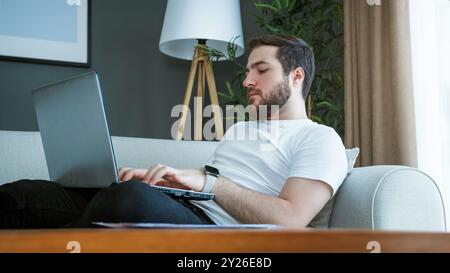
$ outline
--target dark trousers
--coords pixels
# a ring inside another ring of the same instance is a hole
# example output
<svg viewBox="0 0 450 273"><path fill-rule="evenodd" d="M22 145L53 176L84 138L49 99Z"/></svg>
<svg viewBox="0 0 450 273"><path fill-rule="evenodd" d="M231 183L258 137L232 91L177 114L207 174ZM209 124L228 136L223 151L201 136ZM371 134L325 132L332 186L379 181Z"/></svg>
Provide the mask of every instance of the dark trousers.
<svg viewBox="0 0 450 273"><path fill-rule="evenodd" d="M22 180L0 186L0 228L64 228L93 227L92 222L126 222L133 223L140 222L186 224L214 224L202 211L185 200L175 199L150 187L145 183L137 181L130 181L114 184L107 188L102 189L66 188L50 181L36 180Z"/></svg>

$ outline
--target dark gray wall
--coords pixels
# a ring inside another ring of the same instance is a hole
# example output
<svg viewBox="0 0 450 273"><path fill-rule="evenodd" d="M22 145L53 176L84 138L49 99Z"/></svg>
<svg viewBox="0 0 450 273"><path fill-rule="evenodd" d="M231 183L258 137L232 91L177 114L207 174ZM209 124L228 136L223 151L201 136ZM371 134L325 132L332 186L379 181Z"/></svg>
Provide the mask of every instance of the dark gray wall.
<svg viewBox="0 0 450 273"><path fill-rule="evenodd" d="M38 130L30 90L39 86L91 70L97 71L100 77L112 135L159 138L171 138L170 130L173 123L178 118L170 118L170 112L173 106L182 103L190 62L172 58L160 52L158 46L166 4L165 0L150 1L146 0L110 0L106 1L92 0L91 7L91 68L81 68L53 65L0 61L0 130L14 130L33 131ZM253 36L264 32L254 24L255 9L252 0L240 0L245 42ZM231 73L236 67L232 64L224 62L216 62L213 67L219 91L225 89L225 81L231 79ZM245 63L246 55L240 61Z"/></svg>

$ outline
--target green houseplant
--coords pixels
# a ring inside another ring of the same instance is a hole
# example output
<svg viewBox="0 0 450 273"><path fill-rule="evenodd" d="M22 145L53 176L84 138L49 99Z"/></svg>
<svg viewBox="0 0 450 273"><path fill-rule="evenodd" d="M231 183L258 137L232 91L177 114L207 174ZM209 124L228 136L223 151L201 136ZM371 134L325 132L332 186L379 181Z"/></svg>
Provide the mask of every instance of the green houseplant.
<svg viewBox="0 0 450 273"><path fill-rule="evenodd" d="M309 43L313 49L316 59L316 75L310 93L312 101L311 111L313 120L334 128L340 136L344 137L343 98L343 5L342 0L253 0L258 12L255 18L256 22L270 34L289 34L300 37ZM237 64L239 68L235 72L232 80L226 83L227 92L218 92L225 99L227 104L247 106L247 91L241 84L245 76L244 66L238 63L234 54L235 49L231 40L228 50L228 59ZM222 57L226 55L213 49L208 49L209 54L214 58Z"/></svg>

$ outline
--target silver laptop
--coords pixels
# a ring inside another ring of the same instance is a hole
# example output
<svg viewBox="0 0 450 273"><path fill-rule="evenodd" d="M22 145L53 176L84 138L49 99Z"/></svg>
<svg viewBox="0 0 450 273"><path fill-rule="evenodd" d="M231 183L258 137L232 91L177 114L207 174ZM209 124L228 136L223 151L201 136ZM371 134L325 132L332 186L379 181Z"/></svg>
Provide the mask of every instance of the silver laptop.
<svg viewBox="0 0 450 273"><path fill-rule="evenodd" d="M96 72L90 72L78 76L41 87L32 91L38 124L40 131L50 179L66 187L100 188L109 186L113 183L119 183L118 171L102 96L99 80ZM156 186L150 186L176 198L184 198L194 200L208 200L214 198L214 194Z"/></svg>

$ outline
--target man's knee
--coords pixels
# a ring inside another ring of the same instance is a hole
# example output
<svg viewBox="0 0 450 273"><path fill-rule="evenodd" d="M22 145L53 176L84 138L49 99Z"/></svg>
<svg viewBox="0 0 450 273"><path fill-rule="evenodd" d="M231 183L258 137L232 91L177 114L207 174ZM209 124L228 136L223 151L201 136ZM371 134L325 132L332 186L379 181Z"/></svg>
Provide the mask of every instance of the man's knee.
<svg viewBox="0 0 450 273"><path fill-rule="evenodd" d="M0 186L0 228L21 228L56 227L78 219L79 213L68 199L61 186L51 181L37 180L22 180L5 184Z"/></svg>
<svg viewBox="0 0 450 273"><path fill-rule="evenodd" d="M142 182L136 181L127 181L105 189L95 196L85 211L83 216L77 226L84 227L93 227L92 222L110 222L115 223L122 222L137 223L141 222L158 223L187 224L200 224L204 222L191 210L184 205L165 194Z"/></svg>
<svg viewBox="0 0 450 273"><path fill-rule="evenodd" d="M23 209L28 206L42 203L48 201L47 196L52 193L59 192L61 191L60 186L53 182L44 180L20 180L18 181L4 184L0 186L0 208L5 209Z"/></svg>
<svg viewBox="0 0 450 273"><path fill-rule="evenodd" d="M88 206L80 222L80 226L90 226L92 222L139 222L152 221L157 219L163 223L166 219L168 223L171 212L167 212L167 208L174 200L144 183L137 181L127 181L110 187L103 190L97 194Z"/></svg>

